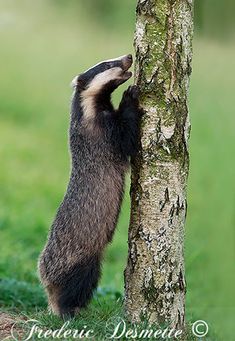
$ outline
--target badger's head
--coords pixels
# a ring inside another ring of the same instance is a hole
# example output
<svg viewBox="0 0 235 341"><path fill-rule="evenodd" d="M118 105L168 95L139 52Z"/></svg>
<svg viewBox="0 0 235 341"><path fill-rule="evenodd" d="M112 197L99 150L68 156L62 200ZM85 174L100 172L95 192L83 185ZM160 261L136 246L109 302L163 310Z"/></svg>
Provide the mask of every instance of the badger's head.
<svg viewBox="0 0 235 341"><path fill-rule="evenodd" d="M86 96L94 96L102 92L108 93L112 93L117 87L128 80L133 74L129 71L128 71L132 64L132 55L130 54L111 60L107 60L99 63L78 76L76 76L72 82L72 86L81 93L86 91Z"/></svg>

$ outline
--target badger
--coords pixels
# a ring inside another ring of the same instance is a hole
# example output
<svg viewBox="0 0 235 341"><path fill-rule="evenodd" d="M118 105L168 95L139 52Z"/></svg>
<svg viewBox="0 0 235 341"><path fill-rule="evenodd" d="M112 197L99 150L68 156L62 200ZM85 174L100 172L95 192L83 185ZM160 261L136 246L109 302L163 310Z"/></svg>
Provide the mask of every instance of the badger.
<svg viewBox="0 0 235 341"><path fill-rule="evenodd" d="M131 86L124 92L118 109L114 108L111 102L111 95L115 89L128 80L133 74L128 70L132 64L132 57L130 54L111 60L103 61L74 78L72 83L74 88L71 105L69 137L71 157L71 172L67 190L55 216L45 247L40 256L38 264L40 280L47 294L49 309L55 314L63 318L71 318L89 303L98 284L101 272L101 262L105 247L112 239L117 222L123 196L125 175L128 169L131 157L135 155L138 149L140 118L143 112L139 107L139 91L136 85Z"/></svg>

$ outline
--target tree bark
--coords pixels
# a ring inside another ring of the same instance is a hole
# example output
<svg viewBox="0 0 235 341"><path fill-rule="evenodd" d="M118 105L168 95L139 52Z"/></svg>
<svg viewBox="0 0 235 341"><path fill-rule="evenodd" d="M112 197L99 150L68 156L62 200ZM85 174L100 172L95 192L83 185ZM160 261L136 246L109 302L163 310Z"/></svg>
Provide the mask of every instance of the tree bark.
<svg viewBox="0 0 235 341"><path fill-rule="evenodd" d="M140 86L140 104L144 111L141 128L141 147L137 156L132 162L131 197L131 216L129 232L129 249L128 262L125 272L125 308L127 316L132 322L139 322L143 317L154 323L167 323L173 327L178 328L184 326L185 306L185 295L186 291L184 261L184 227L186 212L186 185L189 165L188 142L190 126L188 112L187 101L189 81L191 70L193 18L193 0L138 0L135 40L136 57L135 82Z"/></svg>

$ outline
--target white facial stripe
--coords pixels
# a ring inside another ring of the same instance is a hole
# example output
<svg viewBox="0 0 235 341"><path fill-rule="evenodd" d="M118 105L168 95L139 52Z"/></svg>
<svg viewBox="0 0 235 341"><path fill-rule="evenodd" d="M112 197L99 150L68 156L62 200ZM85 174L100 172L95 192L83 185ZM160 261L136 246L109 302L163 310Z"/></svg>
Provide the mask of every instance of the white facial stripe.
<svg viewBox="0 0 235 341"><path fill-rule="evenodd" d="M127 56L124 55L119 57L118 57L114 59L105 60L104 62L109 62L121 60L125 57Z"/></svg>
<svg viewBox="0 0 235 341"><path fill-rule="evenodd" d="M88 87L83 93L84 96L95 96L105 84L112 80L119 79L121 76L122 70L120 67L116 67L107 70L95 76L91 82L89 83Z"/></svg>
<svg viewBox="0 0 235 341"><path fill-rule="evenodd" d="M106 62L118 61L123 59L125 56L125 55L118 57L113 59L105 60L96 64L92 67L86 70L85 72L86 72L99 65Z"/></svg>

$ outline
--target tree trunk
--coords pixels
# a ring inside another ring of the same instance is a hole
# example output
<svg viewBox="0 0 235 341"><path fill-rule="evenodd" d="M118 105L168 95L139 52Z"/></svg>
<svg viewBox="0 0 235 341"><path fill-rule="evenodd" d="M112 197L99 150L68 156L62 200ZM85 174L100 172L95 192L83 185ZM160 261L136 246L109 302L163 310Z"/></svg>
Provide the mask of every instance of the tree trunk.
<svg viewBox="0 0 235 341"><path fill-rule="evenodd" d="M128 318L133 322L139 322L142 317L146 318L152 323L167 323L173 327L178 328L184 326L185 304L185 275L183 250L184 246L184 227L186 211L186 185L189 165L188 142L190 126L188 114L187 100L192 53L193 0L138 0L135 40L136 56L136 67L135 74L136 82L140 87L140 103L145 113L142 120L141 131L141 147L138 156L132 161L131 208L131 218L129 232L129 248L128 263L125 272L125 307Z"/></svg>

